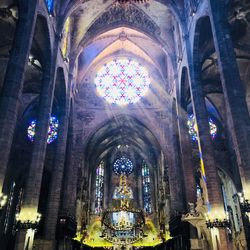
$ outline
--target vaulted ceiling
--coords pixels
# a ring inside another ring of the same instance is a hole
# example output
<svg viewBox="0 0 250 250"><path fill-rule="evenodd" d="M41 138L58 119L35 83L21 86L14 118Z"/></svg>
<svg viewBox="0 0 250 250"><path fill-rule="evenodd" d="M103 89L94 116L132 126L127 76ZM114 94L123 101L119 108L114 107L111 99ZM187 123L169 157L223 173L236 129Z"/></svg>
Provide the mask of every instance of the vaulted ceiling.
<svg viewBox="0 0 250 250"><path fill-rule="evenodd" d="M72 60L78 59L78 75L77 82L82 83L85 75L90 68L111 56L124 56L135 57L146 62L158 70L163 79L166 79L168 67L173 67L173 62L176 61L176 47L174 34L176 18L175 17L176 13L173 13L173 6L177 6L175 2L155 1L150 1L144 4L142 3L118 4L116 1L110 0L103 1L101 0L95 1L84 1L75 6L70 16L72 24L71 52L69 56Z"/></svg>

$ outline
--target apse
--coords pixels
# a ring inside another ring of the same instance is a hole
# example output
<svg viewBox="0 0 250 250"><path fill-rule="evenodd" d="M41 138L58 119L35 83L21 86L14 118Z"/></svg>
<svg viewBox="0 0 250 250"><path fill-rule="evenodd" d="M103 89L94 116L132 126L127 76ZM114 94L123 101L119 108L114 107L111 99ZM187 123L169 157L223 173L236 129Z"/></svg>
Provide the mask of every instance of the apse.
<svg viewBox="0 0 250 250"><path fill-rule="evenodd" d="M79 234L77 239L90 246L109 245L119 246L124 245L139 245L144 246L157 245L160 241L157 236L157 232L159 232L153 221L158 218L156 201L158 196L157 192L159 172L163 166L159 159L161 152L161 148L159 143L151 131L143 124L133 117L129 116L117 116L101 126L91 137L86 145L84 167L89 170L85 173L91 181L89 188L90 195L88 205L92 215L88 219L90 228L95 227L95 231L88 230L89 237ZM91 237L97 237L97 234L99 238L95 238L95 242L91 242ZM104 222L105 228L101 227Z"/></svg>

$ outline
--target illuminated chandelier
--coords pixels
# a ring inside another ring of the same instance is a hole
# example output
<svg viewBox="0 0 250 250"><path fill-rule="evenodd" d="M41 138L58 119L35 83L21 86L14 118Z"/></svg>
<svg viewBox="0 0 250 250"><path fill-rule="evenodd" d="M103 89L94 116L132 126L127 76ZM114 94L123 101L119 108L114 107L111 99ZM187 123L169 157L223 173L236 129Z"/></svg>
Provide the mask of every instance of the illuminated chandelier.
<svg viewBox="0 0 250 250"><path fill-rule="evenodd" d="M127 183L127 178L133 170L128 161L125 161L126 157L118 159L122 161L116 161L114 165L113 171L120 177L120 181L119 185L116 189L116 194L113 198L111 208L104 210L102 217L102 224L103 228L102 237L113 244L118 249L124 246L131 246L135 242L140 241L143 237L143 228L145 224L145 220L143 210L135 208L133 200L132 190L130 188Z"/></svg>

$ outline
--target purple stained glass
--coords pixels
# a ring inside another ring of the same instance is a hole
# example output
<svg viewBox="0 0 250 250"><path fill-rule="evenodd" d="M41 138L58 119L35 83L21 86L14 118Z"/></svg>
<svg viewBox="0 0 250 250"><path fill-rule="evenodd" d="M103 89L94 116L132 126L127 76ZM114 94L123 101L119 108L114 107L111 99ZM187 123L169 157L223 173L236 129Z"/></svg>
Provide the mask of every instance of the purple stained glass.
<svg viewBox="0 0 250 250"><path fill-rule="evenodd" d="M49 118L50 119L48 131L48 135L47 142L49 144L53 142L53 141L57 139L58 133L58 129L59 123L57 118L53 116ZM36 129L36 125L37 121L36 120L32 120L29 125L27 131L28 138L33 142L35 137Z"/></svg>
<svg viewBox="0 0 250 250"><path fill-rule="evenodd" d="M127 59L115 59L103 65L99 70L96 75L95 82L98 94L104 98L107 102L122 105L130 104L131 103L135 103L139 101L141 97L145 95L149 87L150 83L150 79L147 71L142 65L137 62L133 60Z"/></svg>
<svg viewBox="0 0 250 250"><path fill-rule="evenodd" d="M195 141L197 140L198 132L198 130L197 123L196 123L194 115L193 114L189 116L187 123L190 135L192 140ZM210 134L212 139L214 139L216 137L217 133L217 127L215 123L211 117L209 119Z"/></svg>

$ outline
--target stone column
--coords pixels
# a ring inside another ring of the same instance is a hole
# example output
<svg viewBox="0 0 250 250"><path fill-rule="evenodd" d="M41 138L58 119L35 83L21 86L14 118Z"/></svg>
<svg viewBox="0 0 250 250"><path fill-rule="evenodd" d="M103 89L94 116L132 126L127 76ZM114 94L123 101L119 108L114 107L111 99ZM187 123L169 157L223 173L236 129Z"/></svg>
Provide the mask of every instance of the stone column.
<svg viewBox="0 0 250 250"><path fill-rule="evenodd" d="M51 114L52 107L54 94L56 70L58 51L59 37L56 37L54 44L54 52L51 58L51 62L46 65L44 69L43 75L43 79L42 90L40 95L39 110L37 119L36 130L36 134L34 140L33 148L31 156L31 160L29 172L24 192L24 196L19 218L21 222L29 220L31 221L35 221L37 217L38 208L41 185L44 167L44 163L46 152L49 121ZM26 242L20 236L17 242L17 249L22 250L24 247L23 242ZM22 232L19 232L20 235L24 235L27 239L28 230L26 234L22 234Z"/></svg>
<svg viewBox="0 0 250 250"><path fill-rule="evenodd" d="M187 212L188 207L188 203L192 203L195 204L196 202L196 191L195 172L193 160L192 155L192 149L191 140L188 131L187 123L188 115L186 111L177 103L176 110L177 108L177 122L179 138L180 150L180 154L182 168L182 172L184 184L185 198L185 207Z"/></svg>
<svg viewBox="0 0 250 250"><path fill-rule="evenodd" d="M190 42L188 36L186 40L187 55L189 67L189 81L192 103L194 114L195 115L198 127L198 137L197 139L200 157L200 161L202 180L203 198L208 211L208 215L210 220L218 219L222 220L226 218L224 210L223 199L218 173L217 164L215 159L208 120L208 116L204 96L201 79L200 80L201 65L198 46L193 48L193 53L194 57L192 58ZM220 244L219 249L230 249L230 247L226 233L226 229L219 229L220 240ZM194 39L198 39L197 37Z"/></svg>
<svg viewBox="0 0 250 250"><path fill-rule="evenodd" d="M210 0L210 10L211 24L214 41L214 44L218 58L218 62L225 103L227 114L227 124L232 141L232 148L235 153L239 174L241 179L242 189L245 199L250 200L250 119L243 86L240 76L239 69L237 63L233 44L230 33L225 4L223 1ZM248 221L243 219L245 226L245 233L248 246L250 245L250 237L247 232L247 227Z"/></svg>
<svg viewBox="0 0 250 250"><path fill-rule="evenodd" d="M250 122L248 110L245 98L245 95L243 85L240 76L233 45L227 20L226 12L226 8L223 1L210 0L211 25L214 39L214 43L218 58L219 67L225 102L228 122L228 126L231 136L233 144L233 148L235 153L244 192L245 198L250 200Z"/></svg>
<svg viewBox="0 0 250 250"><path fill-rule="evenodd" d="M62 208L62 212L63 214L67 214L72 216L75 217L76 208L76 204L77 178L78 162L78 158L75 154L76 150L75 149L75 144L72 126L69 130L69 137L67 157L66 167L65 171L64 188L63 193Z"/></svg>
<svg viewBox="0 0 250 250"><path fill-rule="evenodd" d="M47 210L45 220L45 227L44 231L45 235L45 239L49 245L46 245L47 249L54 249L55 247L56 229L58 218L61 194L62 184L64 169L65 158L67 138L68 127L70 104L69 97L66 102L67 102L60 112L59 127L57 143L54 162L50 188L48 198Z"/></svg>
<svg viewBox="0 0 250 250"><path fill-rule="evenodd" d="M24 77L25 67L28 61L31 46L36 22L36 11L38 0L27 1L25 0L21 0L19 6L19 17L16 28L15 35L6 72L0 99L0 150L1 154L0 161L0 192L2 192L6 170L8 163L16 123L19 103L22 92Z"/></svg>
<svg viewBox="0 0 250 250"><path fill-rule="evenodd" d="M181 184L182 182L181 169L179 160L178 143L177 118L175 102L174 100L172 103L172 125L171 123L172 130L171 132L172 136L171 141L172 139L172 143L171 145L167 150L168 153L166 155L167 162L169 169L168 173L169 177L170 200L171 208L171 216L175 216L179 215L184 212L184 199L183 188Z"/></svg>
<svg viewBox="0 0 250 250"><path fill-rule="evenodd" d="M74 223L76 223L76 211L77 189L77 174L79 162L79 155L82 152L77 152L75 146L73 127L72 123L70 123L69 128L69 132L67 150L67 154L65 168L63 188L62 207L60 211L60 215L66 218L71 222L72 228ZM71 249L72 245L71 238L73 237L65 235L63 239L58 242L58 249ZM71 233L72 235L72 230Z"/></svg>

